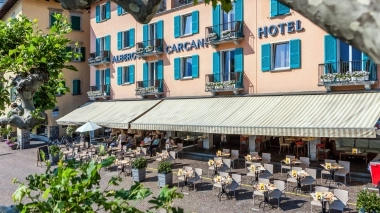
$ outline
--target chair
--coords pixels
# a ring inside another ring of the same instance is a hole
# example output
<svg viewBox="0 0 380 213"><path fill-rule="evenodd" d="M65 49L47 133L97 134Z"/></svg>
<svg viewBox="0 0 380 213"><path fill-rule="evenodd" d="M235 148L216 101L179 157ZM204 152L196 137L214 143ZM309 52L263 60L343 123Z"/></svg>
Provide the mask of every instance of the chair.
<svg viewBox="0 0 380 213"><path fill-rule="evenodd" d="M247 171L247 164L250 164L248 165L252 164L252 161L246 161L245 159L245 171ZM253 156L258 156L258 152L250 152L250 155Z"/></svg>
<svg viewBox="0 0 380 213"><path fill-rule="evenodd" d="M276 187L276 189L270 193L269 192L268 197L273 198L278 200L278 207L277 207L279 210L280 198L283 196L281 195L285 195L286 198L285 189L286 189L285 185L285 182L281 180L274 180L274 184Z"/></svg>
<svg viewBox="0 0 380 213"><path fill-rule="evenodd" d="M295 152L297 157L304 156L304 147L305 149L304 144L304 142L300 141L295 143L295 147L293 148L295 148Z"/></svg>
<svg viewBox="0 0 380 213"><path fill-rule="evenodd" d="M167 160L167 161L171 162L172 160L175 164L176 162L176 155L175 151L171 151L169 152L169 156Z"/></svg>
<svg viewBox="0 0 380 213"><path fill-rule="evenodd" d="M317 177L317 173L316 169L305 168L305 171L311 176L308 176L301 180L301 185L310 185L310 194L312 191L312 186L314 182L316 182Z"/></svg>
<svg viewBox="0 0 380 213"><path fill-rule="evenodd" d="M333 192L333 193L338 200L334 200L333 202L329 204L329 211L331 212L332 208L334 210L342 211L342 213L347 206L348 209L349 193L349 192L345 190L338 189L334 189Z"/></svg>
<svg viewBox="0 0 380 213"><path fill-rule="evenodd" d="M210 169L211 171L215 171L215 167L214 166L210 166L208 169L208 175L210 178L209 171L210 173ZM218 161L222 161L222 158L220 157L214 157L214 162Z"/></svg>
<svg viewBox="0 0 380 213"><path fill-rule="evenodd" d="M269 179L269 177L274 177L273 174L273 164L264 164L264 168L267 170L263 171L265 172L261 174L260 173L259 178L261 178Z"/></svg>
<svg viewBox="0 0 380 213"><path fill-rule="evenodd" d="M297 183L297 179L293 177L289 177L288 179L287 177L287 188L290 188L288 187L289 183ZM293 170L299 171L303 169L300 167L292 167L292 171Z"/></svg>
<svg viewBox="0 0 380 213"><path fill-rule="evenodd" d="M262 191L258 190L254 190L253 195L253 204L254 206L254 201L255 197L259 196L264 197L264 193ZM259 178L259 183L269 184L270 183L269 179L263 178Z"/></svg>
<svg viewBox="0 0 380 213"><path fill-rule="evenodd" d="M237 174L232 174L232 183L227 186L226 185L226 190L227 188L228 192L233 191L234 193L234 197L236 197L235 194L236 189L240 187L242 179L241 175Z"/></svg>
<svg viewBox="0 0 380 213"><path fill-rule="evenodd" d="M285 168L285 170L290 170L291 168L291 166L289 165L287 165L282 162L281 163L281 178L282 176L282 172ZM291 161L295 159L295 156L290 155L286 155L286 158L290 158Z"/></svg>
<svg viewBox="0 0 380 213"><path fill-rule="evenodd" d="M318 163L320 159L323 160L327 159L327 155L330 150L329 149L325 149L325 144L317 144L316 147L316 159Z"/></svg>
<svg viewBox="0 0 380 213"><path fill-rule="evenodd" d="M235 168L235 163L234 165L235 160L238 160L238 165L239 163L239 150L231 150L231 158L230 158L233 165L234 170Z"/></svg>
<svg viewBox="0 0 380 213"><path fill-rule="evenodd" d="M241 21L236 21L234 28L231 29L231 35L234 31L234 37L238 37L240 36L241 28Z"/></svg>
<svg viewBox="0 0 380 213"><path fill-rule="evenodd" d="M270 163L271 159L271 154L269 153L262 153L262 163Z"/></svg>
<svg viewBox="0 0 380 213"><path fill-rule="evenodd" d="M175 151L177 155L177 158L179 158L179 152L181 152L182 153L182 157L183 157L183 143L177 143L177 147Z"/></svg>
<svg viewBox="0 0 380 213"><path fill-rule="evenodd" d="M304 169L309 167L310 163L310 158L308 157L300 157L299 159L302 163L301 162L300 167L302 167Z"/></svg>
<svg viewBox="0 0 380 213"><path fill-rule="evenodd" d="M157 38L155 41L155 51L157 52L162 50L162 39Z"/></svg>
<svg viewBox="0 0 380 213"><path fill-rule="evenodd" d="M199 168L195 168L195 176L191 178L188 179L188 183L193 184L194 190L196 190L195 185L198 181L202 182L202 176L203 170Z"/></svg>
<svg viewBox="0 0 380 213"><path fill-rule="evenodd" d="M141 150L141 151L143 155L143 156L147 155L147 148L142 147Z"/></svg>
<svg viewBox="0 0 380 213"><path fill-rule="evenodd" d="M255 172L251 172L251 171L247 173L247 177L251 178L249 179L251 180L247 179L247 183L248 185L250 180L252 184L253 182L252 183L253 179L253 178L257 177L256 176ZM261 163L253 163L250 165L261 166Z"/></svg>
<svg viewBox="0 0 380 213"><path fill-rule="evenodd" d="M346 178L348 173L350 180L351 183L350 165L350 162L346 161L338 161L338 164L344 167L345 168L340 169L336 171L334 176L334 180L335 182L335 177L338 176L344 177L344 182L346 185Z"/></svg>
<svg viewBox="0 0 380 213"><path fill-rule="evenodd" d="M183 176L179 176L178 179L178 188L180 183L180 182L184 182L185 181L185 177ZM184 171L188 171L193 170L192 167L186 166L184 166Z"/></svg>
<svg viewBox="0 0 380 213"><path fill-rule="evenodd" d="M229 170L230 173L231 171L231 159L225 159L225 158L221 161L223 161L223 165L217 170L224 172L228 170Z"/></svg>
<svg viewBox="0 0 380 213"><path fill-rule="evenodd" d="M223 149L222 152L225 153L230 153L230 149Z"/></svg>
<svg viewBox="0 0 380 213"><path fill-rule="evenodd" d="M321 184L323 180L322 181L323 175L329 175L330 177L330 171L325 169L324 168L321 172ZM333 164L336 163L336 160L325 159L325 163L329 163Z"/></svg>
<svg viewBox="0 0 380 213"><path fill-rule="evenodd" d="M136 44L136 49L138 53L138 50L143 50L144 48L143 42L139 42L137 43Z"/></svg>
<svg viewBox="0 0 380 213"><path fill-rule="evenodd" d="M328 192L329 190L329 188L320 186L316 186L315 188L315 192ZM313 210L313 206L317 206L322 207L322 206L321 202L313 199L311 202L311 213Z"/></svg>
<svg viewBox="0 0 380 213"><path fill-rule="evenodd" d="M287 147L288 153L289 154L290 145L292 144L287 143L284 141L284 137L280 137L279 140L280 148L279 152L280 154L283 148L285 149L283 150L284 152Z"/></svg>

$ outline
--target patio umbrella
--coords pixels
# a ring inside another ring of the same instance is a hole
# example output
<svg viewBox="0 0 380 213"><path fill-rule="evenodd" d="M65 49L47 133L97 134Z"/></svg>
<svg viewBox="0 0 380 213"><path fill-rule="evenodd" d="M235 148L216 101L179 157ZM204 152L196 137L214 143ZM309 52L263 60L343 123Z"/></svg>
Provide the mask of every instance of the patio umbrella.
<svg viewBox="0 0 380 213"><path fill-rule="evenodd" d="M76 132L82 132L80 133L86 132L93 131L100 128L103 128L98 125L92 122L89 121L83 125L76 130Z"/></svg>

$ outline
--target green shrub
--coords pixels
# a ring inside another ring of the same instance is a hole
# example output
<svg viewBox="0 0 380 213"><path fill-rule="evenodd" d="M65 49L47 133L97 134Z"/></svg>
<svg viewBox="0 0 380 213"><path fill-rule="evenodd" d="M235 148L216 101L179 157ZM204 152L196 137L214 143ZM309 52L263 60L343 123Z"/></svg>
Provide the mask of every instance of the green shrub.
<svg viewBox="0 0 380 213"><path fill-rule="evenodd" d="M161 161L158 165L158 173L166 174L171 172L172 170L172 166L170 162L166 161Z"/></svg>
<svg viewBox="0 0 380 213"><path fill-rule="evenodd" d="M132 168L135 169L142 169L147 167L147 160L145 158L141 157L137 158L132 162Z"/></svg>
<svg viewBox="0 0 380 213"><path fill-rule="evenodd" d="M357 201L357 208L358 210L362 210L365 212L369 213L373 213L380 212L380 198L377 194L376 192L369 192L366 190L361 190L360 192L359 190Z"/></svg>

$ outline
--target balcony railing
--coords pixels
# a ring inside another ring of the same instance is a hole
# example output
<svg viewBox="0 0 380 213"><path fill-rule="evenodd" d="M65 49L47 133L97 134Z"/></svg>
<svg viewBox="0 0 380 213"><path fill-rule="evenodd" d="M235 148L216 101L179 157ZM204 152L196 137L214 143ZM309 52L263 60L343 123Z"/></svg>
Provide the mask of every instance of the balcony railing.
<svg viewBox="0 0 380 213"><path fill-rule="evenodd" d="M238 44L239 41L243 39L244 34L243 33L243 22L241 21L232 21L234 22L230 22L212 26L206 27L205 34L206 43L215 44L231 42Z"/></svg>
<svg viewBox="0 0 380 213"><path fill-rule="evenodd" d="M214 93L219 92L223 92L232 91L236 94L239 91L243 89L243 80L242 82L243 73L239 72L228 72L230 73L211 74L207 74L205 80L206 80L205 85L205 91Z"/></svg>
<svg viewBox="0 0 380 213"><path fill-rule="evenodd" d="M89 98L92 100L99 98L106 98L110 96L110 85L99 85L95 86L90 86L90 91L87 93Z"/></svg>
<svg viewBox="0 0 380 213"><path fill-rule="evenodd" d="M158 55L163 53L163 39L151 39L153 40L149 40L141 42L136 43L136 52L142 56Z"/></svg>
<svg viewBox="0 0 380 213"><path fill-rule="evenodd" d="M344 61L327 63L323 64L319 64L318 72L319 76L319 86L325 86L330 92L332 86L339 86L360 85L364 85L366 89L370 89L370 85L376 84L377 80L377 65L370 60L358 60L356 61Z"/></svg>
<svg viewBox="0 0 380 213"><path fill-rule="evenodd" d="M136 83L136 87L135 92L136 90L136 95L144 96L151 95L156 95L156 96L163 93L163 80L161 79L156 79L158 80L153 80L137 81Z"/></svg>
<svg viewBox="0 0 380 213"><path fill-rule="evenodd" d="M89 54L89 58L88 59L89 65L94 65L105 64L110 62L110 51L108 51L104 50L106 51L102 51L94 52Z"/></svg>

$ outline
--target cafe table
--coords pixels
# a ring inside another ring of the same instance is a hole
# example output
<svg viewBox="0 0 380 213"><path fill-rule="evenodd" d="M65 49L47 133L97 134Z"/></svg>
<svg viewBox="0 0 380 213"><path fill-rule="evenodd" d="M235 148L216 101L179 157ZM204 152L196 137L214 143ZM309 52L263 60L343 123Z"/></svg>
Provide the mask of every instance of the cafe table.
<svg viewBox="0 0 380 213"><path fill-rule="evenodd" d="M298 191L302 192L301 184L301 180L306 177L309 176L310 176L305 170L301 170L297 171L294 173L293 172L291 169L288 173L289 176L296 179L297 181L297 186L293 188L293 192L295 189L297 194Z"/></svg>
<svg viewBox="0 0 380 213"><path fill-rule="evenodd" d="M330 187L331 183L334 183L335 182L336 185L342 185L339 183L334 181L334 177L336 171L340 169L344 168L344 167L336 163L334 163L329 166L331 167L329 167L325 164L320 164L324 169L329 171L330 172L330 176L329 177L326 181L327 184L327 181L330 181L329 184Z"/></svg>
<svg viewBox="0 0 380 213"><path fill-rule="evenodd" d="M247 177L254 177L254 179L252 181L251 185L254 185L258 183L259 174L264 171L267 170L261 165L255 165L253 164L249 167L246 168L251 172L247 173ZM254 171L252 171L252 166L255 166Z"/></svg>
<svg viewBox="0 0 380 213"><path fill-rule="evenodd" d="M265 209L265 206L272 207L272 206L269 202L269 196L268 196L270 192L274 191L276 188L277 187L273 184L264 184L262 189L260 185L260 184L257 184L253 186L254 188L255 189L262 192L264 195L264 199L259 205L259 209L262 204L263 204L263 209Z"/></svg>
<svg viewBox="0 0 380 213"><path fill-rule="evenodd" d="M184 179L184 185L181 189L181 193L183 189L183 188L187 187L189 192L190 190L190 184L188 183L188 179L192 177L194 172L192 171L194 170L180 170L177 172L177 176L179 177L183 177Z"/></svg>
<svg viewBox="0 0 380 213"><path fill-rule="evenodd" d="M327 211L326 204L331 202L337 199L332 192L313 192L315 193L310 193L310 194L314 201L319 202L321 202L322 208L322 213L327 213Z"/></svg>
<svg viewBox="0 0 380 213"><path fill-rule="evenodd" d="M211 166L209 167L213 166L214 168L214 174L210 177L213 178L218 175L218 168L220 168L223 164L224 163L220 160L215 161L213 160L209 160L208 162L208 166Z"/></svg>
<svg viewBox="0 0 380 213"><path fill-rule="evenodd" d="M226 186L227 186L232 183L232 178L229 176L219 176L219 175L213 178L214 183L214 187L221 188L220 194L219 192L218 196L220 202L222 197L224 195L226 195L227 199L231 199L230 198L226 190Z"/></svg>

